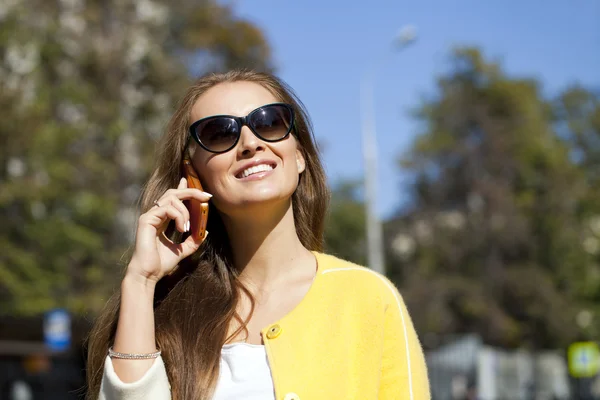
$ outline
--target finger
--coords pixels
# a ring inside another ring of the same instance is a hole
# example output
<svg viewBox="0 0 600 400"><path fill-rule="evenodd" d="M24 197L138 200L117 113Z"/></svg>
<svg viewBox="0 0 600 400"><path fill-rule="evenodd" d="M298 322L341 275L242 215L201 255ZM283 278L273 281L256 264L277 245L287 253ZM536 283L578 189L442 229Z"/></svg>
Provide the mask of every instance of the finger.
<svg viewBox="0 0 600 400"><path fill-rule="evenodd" d="M186 178L181 178L181 179L178 185L177 189L183 189L187 188L187 182Z"/></svg>
<svg viewBox="0 0 600 400"><path fill-rule="evenodd" d="M174 198L172 203L171 203L183 216L184 220L184 231L186 231L189 229L188 225L189 225L190 216L188 208L185 205L182 201L177 198Z"/></svg>
<svg viewBox="0 0 600 400"><path fill-rule="evenodd" d="M173 206L179 211L180 211L183 216L184 220L184 228L188 221L189 221L190 217L189 211L183 202L176 197L178 196L172 195L167 197L160 200L160 204L163 205L169 205Z"/></svg>
<svg viewBox="0 0 600 400"><path fill-rule="evenodd" d="M183 189L170 190L165 193L161 199L165 198L171 195L175 195L178 199L183 200L195 199L201 202L206 203L212 198L212 194L207 193L194 188L187 188Z"/></svg>
<svg viewBox="0 0 600 400"><path fill-rule="evenodd" d="M136 234L136 248L140 248L148 245L153 246L158 235L162 234L168 222L166 211L161 207L158 206L153 208L139 217Z"/></svg>
<svg viewBox="0 0 600 400"><path fill-rule="evenodd" d="M163 235L159 236L159 240L171 251L178 256L178 263L185 258L193 254L200 246L204 241L208 234L207 230L203 239L196 240L190 235L184 242L180 243L175 243L171 241ZM169 272L169 275L176 271L178 267L176 267Z"/></svg>
<svg viewBox="0 0 600 400"><path fill-rule="evenodd" d="M175 221L175 225L177 229L182 233L186 231L186 223L188 219L183 215L181 211L176 208L173 204L165 206L168 218Z"/></svg>
<svg viewBox="0 0 600 400"><path fill-rule="evenodd" d="M182 254L183 258L187 257L194 253L206 239L208 235L209 231L206 231L203 238L196 240L193 236L195 235L190 235L185 241L180 244L181 246Z"/></svg>
<svg viewBox="0 0 600 400"><path fill-rule="evenodd" d="M174 220L177 228L180 232L184 232L185 224L186 220L182 214L177 208L170 204L158 206L151 209L140 218L140 225L149 225L155 228L157 233L162 233L170 220Z"/></svg>

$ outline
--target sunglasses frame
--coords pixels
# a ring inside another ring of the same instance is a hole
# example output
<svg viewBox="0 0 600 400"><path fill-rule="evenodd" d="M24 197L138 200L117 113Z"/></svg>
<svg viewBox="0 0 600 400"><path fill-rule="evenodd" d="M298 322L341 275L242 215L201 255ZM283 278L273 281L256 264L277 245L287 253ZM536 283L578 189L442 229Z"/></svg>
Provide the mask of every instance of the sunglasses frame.
<svg viewBox="0 0 600 400"><path fill-rule="evenodd" d="M271 143L282 141L287 138L294 128L295 118L294 108L289 104L280 102L270 103L259 107L250 112L246 117L240 117L229 115L215 115L203 118L191 124L189 130L190 135L198 145L207 151L216 154L221 154L229 151L235 147L240 139L243 126L247 126L256 137L263 141ZM239 128L237 133L237 137L232 145L225 150L219 151L215 151L210 149L201 142L195 130L197 126L206 121L217 118L226 118L233 119L238 124ZM291 119L289 128L286 134L282 138L271 140L263 138L249 123L249 121L253 115L265 108L272 106L282 106L290 111Z"/></svg>

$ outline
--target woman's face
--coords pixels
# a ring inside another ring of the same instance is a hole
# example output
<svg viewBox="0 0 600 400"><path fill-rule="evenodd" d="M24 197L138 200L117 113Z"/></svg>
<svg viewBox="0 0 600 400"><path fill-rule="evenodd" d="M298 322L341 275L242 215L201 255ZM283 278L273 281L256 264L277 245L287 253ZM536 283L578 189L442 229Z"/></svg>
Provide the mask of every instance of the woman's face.
<svg viewBox="0 0 600 400"><path fill-rule="evenodd" d="M205 190L213 194L213 203L221 212L229 215L253 205L271 203L275 204L287 201L295 190L298 184L299 173L304 172L305 162L299 149L296 138L291 134L285 139L278 142L264 142L245 125L241 131L241 136L236 146L227 152L219 154L209 152L197 145L192 161ZM251 82L220 83L208 90L197 100L192 109L190 123L209 116L220 115L245 116L260 106L279 101L269 91L259 84ZM266 165L273 169L249 174L247 169L259 165Z"/></svg>

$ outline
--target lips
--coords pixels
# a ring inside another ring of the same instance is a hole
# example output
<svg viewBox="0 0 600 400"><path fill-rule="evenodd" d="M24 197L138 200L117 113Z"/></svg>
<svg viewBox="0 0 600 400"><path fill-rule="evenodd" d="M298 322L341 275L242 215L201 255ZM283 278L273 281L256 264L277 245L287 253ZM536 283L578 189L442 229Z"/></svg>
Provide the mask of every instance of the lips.
<svg viewBox="0 0 600 400"><path fill-rule="evenodd" d="M274 162L266 160L255 160L255 161L247 163L241 168L237 172L235 175L236 178L241 179L245 178L254 174L270 171L276 168L277 164Z"/></svg>
<svg viewBox="0 0 600 400"><path fill-rule="evenodd" d="M260 172L264 172L272 170L274 168L270 165L266 164L263 164L256 166L245 169L241 174L241 178L244 178L250 175L255 174Z"/></svg>

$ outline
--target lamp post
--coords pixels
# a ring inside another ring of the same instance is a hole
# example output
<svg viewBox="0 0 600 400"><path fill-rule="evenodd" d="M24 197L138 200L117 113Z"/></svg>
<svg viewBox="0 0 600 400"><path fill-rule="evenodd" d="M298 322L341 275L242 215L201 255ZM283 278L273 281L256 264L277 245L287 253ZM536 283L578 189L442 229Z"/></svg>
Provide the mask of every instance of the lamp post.
<svg viewBox="0 0 600 400"><path fill-rule="evenodd" d="M383 235L381 222L378 217L376 208L377 200L377 155L374 94L374 81L376 69L381 63L374 63L364 76L361 82L362 137L363 147L365 197L366 209L367 242L368 258L368 266L381 274L385 274L385 268L383 250ZM416 30L411 26L406 26L400 30L393 43L396 50L401 51L416 40Z"/></svg>

